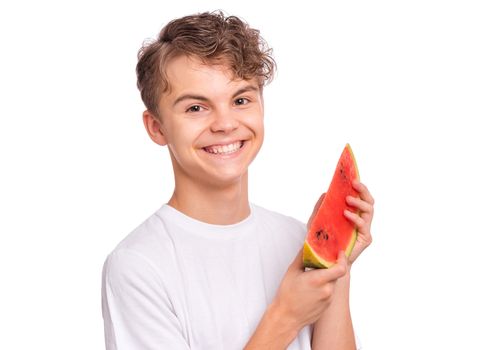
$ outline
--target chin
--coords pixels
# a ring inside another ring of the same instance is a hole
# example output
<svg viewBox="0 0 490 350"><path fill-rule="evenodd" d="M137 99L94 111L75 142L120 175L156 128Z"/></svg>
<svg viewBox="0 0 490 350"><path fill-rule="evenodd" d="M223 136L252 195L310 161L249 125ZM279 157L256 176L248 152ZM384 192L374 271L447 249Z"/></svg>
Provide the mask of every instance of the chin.
<svg viewBox="0 0 490 350"><path fill-rule="evenodd" d="M243 181L246 181L248 172L247 170L243 171L239 171L221 172L208 177L208 183L213 186L218 187L227 187L236 185L243 184Z"/></svg>

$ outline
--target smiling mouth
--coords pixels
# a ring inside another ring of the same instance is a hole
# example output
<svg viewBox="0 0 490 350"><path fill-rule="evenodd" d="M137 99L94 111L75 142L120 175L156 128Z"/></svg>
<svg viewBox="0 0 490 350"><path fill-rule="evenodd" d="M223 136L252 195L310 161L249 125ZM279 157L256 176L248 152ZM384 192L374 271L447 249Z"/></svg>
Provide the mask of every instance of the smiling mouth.
<svg viewBox="0 0 490 350"><path fill-rule="evenodd" d="M239 141L225 145L213 145L205 147L202 149L208 153L220 155L226 155L231 154L236 152L243 147L244 143L244 141Z"/></svg>

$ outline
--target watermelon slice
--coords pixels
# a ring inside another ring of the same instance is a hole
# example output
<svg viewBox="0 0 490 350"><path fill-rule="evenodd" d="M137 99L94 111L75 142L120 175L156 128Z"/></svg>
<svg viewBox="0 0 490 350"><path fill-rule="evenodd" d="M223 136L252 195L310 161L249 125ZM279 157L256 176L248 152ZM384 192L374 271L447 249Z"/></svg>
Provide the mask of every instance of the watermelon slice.
<svg viewBox="0 0 490 350"><path fill-rule="evenodd" d="M359 179L359 174L354 156L351 148L348 143L344 149L339 160L332 180L328 190L323 199L317 212L310 225L304 245L303 254L303 262L305 267L318 268L328 268L335 264L339 251L343 250L348 257L353 248L357 238L357 230L355 225L346 218L343 213L345 209L355 212L358 210L346 204L346 196L360 197L358 193L352 186L352 182Z"/></svg>

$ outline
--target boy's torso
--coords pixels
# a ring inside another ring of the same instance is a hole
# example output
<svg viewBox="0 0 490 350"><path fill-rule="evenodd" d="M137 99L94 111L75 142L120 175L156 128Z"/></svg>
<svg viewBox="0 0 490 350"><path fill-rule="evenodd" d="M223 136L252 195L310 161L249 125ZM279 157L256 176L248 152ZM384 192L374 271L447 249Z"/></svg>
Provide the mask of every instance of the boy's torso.
<svg viewBox="0 0 490 350"><path fill-rule="evenodd" d="M176 331L192 349L241 349L253 333L268 304L272 301L281 280L289 265L301 248L305 233L304 225L289 217L274 213L257 206L251 206L251 215L239 224L223 226L205 224L189 218L169 206L165 205L142 224L119 245L112 254L122 254L125 250L137 251L152 268L151 276L141 277L137 283L145 283L145 277L161 280L162 290L168 303L160 307L168 307L175 316L178 324ZM309 349L310 339L310 329L305 328L289 349Z"/></svg>

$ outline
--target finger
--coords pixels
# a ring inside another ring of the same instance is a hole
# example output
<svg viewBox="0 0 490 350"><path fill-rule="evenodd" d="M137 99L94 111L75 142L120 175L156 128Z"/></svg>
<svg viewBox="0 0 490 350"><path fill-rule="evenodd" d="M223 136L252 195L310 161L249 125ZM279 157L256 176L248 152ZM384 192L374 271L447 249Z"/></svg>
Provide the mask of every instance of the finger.
<svg viewBox="0 0 490 350"><path fill-rule="evenodd" d="M322 193L316 203L314 209L314 211L317 211L319 208L324 197L326 193Z"/></svg>
<svg viewBox="0 0 490 350"><path fill-rule="evenodd" d="M346 209L345 211L344 209L344 216L349 220L354 223L357 227L362 227L365 223L364 219L359 216L359 215L352 212Z"/></svg>
<svg viewBox="0 0 490 350"><path fill-rule="evenodd" d="M311 224L311 221L316 214L321 204L326 193L322 193L318 200L317 201L313 210L312 214L309 219L307 224L307 228L309 228Z"/></svg>
<svg viewBox="0 0 490 350"><path fill-rule="evenodd" d="M341 251L339 251L337 259L337 263L338 265L342 265L346 267L347 265L347 258L345 253L342 249Z"/></svg>
<svg viewBox="0 0 490 350"><path fill-rule="evenodd" d="M345 210L344 213L345 217L355 224L362 239L365 242L369 245L372 241L371 231L370 233L371 226L370 217L366 220L358 215L347 210Z"/></svg>
<svg viewBox="0 0 490 350"><path fill-rule="evenodd" d="M331 267L327 269L325 269L317 270L319 274L321 274L320 278L319 276L319 281L324 284L324 283L328 283L338 279L339 278L345 275L347 271L347 267L345 255L343 252L344 257L337 260L337 263Z"/></svg>
<svg viewBox="0 0 490 350"><path fill-rule="evenodd" d="M373 205L359 198L358 198L351 196L347 196L346 199L347 204L351 206L359 209L363 212L368 213L372 213L373 211Z"/></svg>
<svg viewBox="0 0 490 350"><path fill-rule="evenodd" d="M304 271L303 258L303 249L302 247L290 265L288 269L288 270L295 271Z"/></svg>
<svg viewBox="0 0 490 350"><path fill-rule="evenodd" d="M355 179L352 183L353 186L355 190L359 192L361 199L371 204L372 205L374 205L375 202L367 187L362 183L356 180Z"/></svg>

